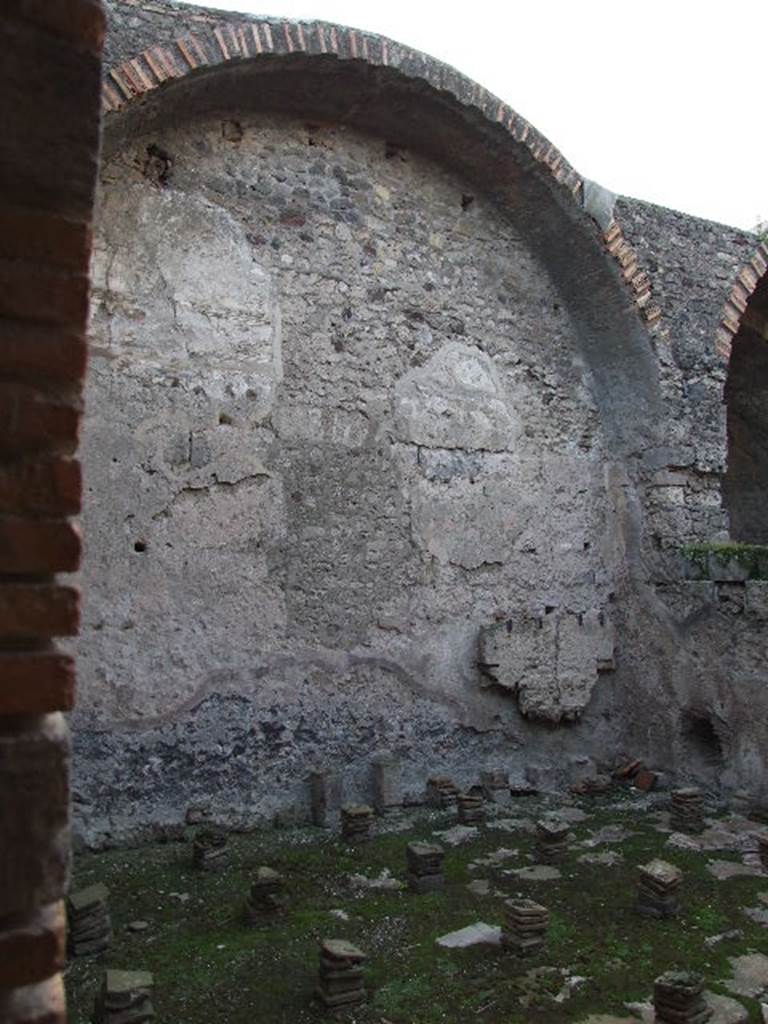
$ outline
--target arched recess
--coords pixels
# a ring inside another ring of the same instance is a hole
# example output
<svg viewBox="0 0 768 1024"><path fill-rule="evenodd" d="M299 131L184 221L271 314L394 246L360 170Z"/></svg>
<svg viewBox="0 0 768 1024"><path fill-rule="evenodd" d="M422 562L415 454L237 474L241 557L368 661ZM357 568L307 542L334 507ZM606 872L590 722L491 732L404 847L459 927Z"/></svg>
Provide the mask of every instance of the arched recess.
<svg viewBox="0 0 768 1024"><path fill-rule="evenodd" d="M94 276L94 346L84 450L89 485L111 498L87 508L89 601L84 613L78 763L82 818L118 829L128 806L110 754L120 733L123 778L141 778L146 817L166 821L189 801L221 792L260 816L303 798L302 771L315 758L335 761L363 779L373 746L391 744L403 752L415 780L433 763L501 758L532 741L571 753L611 743L614 730L599 704L612 698L606 685L579 726L601 672L614 671L612 606L638 560L629 535L641 518L630 486L636 456L661 441L663 421L652 341L650 289L616 223L600 228L582 206L583 183L552 146L509 109L454 71L386 40L327 25L239 21L144 53L111 71ZM478 638L515 614L543 669L523 709L508 681L484 686L478 671ZM527 722L550 715L573 725L550 732Z"/></svg>
<svg viewBox="0 0 768 1024"><path fill-rule="evenodd" d="M281 111L316 120L347 124L423 153L478 184L508 213L550 273L579 331L582 357L589 369L596 403L617 456L636 454L655 443L660 416L656 365L644 323L653 324L660 314L652 300L650 282L615 220L601 228L583 211L583 181L551 143L503 102L450 67L392 40L327 23L236 19L182 36L169 46L153 46L109 71L104 94L106 152L134 133L197 116L237 110Z"/></svg>
<svg viewBox="0 0 768 1024"><path fill-rule="evenodd" d="M725 390L725 400L727 408L727 468L723 483L724 502L729 516L731 539L738 542L768 545L768 273L763 273L746 301L730 344L728 374Z"/></svg>

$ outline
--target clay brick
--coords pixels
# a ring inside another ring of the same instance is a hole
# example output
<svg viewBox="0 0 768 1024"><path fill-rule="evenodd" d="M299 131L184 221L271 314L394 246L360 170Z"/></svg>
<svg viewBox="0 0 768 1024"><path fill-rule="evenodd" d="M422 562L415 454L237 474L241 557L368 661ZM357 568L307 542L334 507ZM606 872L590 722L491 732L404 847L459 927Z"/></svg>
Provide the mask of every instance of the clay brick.
<svg viewBox="0 0 768 1024"><path fill-rule="evenodd" d="M6 207L38 208L76 219L90 220L97 170L101 71L99 58L84 50L78 50L53 33L42 32L30 21L7 17L9 2L18 7L23 0L3 0L4 17L0 22L0 86L3 96L3 129L6 138L13 139L14 145L5 147L0 167L0 191ZM60 6L45 0L37 0L38 9L54 12ZM34 117L30 116L32 97L34 101Z"/></svg>
<svg viewBox="0 0 768 1024"><path fill-rule="evenodd" d="M0 920L0 990L29 985L49 978L65 966L65 941L66 919L63 901L59 901L28 915L15 916Z"/></svg>
<svg viewBox="0 0 768 1024"><path fill-rule="evenodd" d="M5 259L0 261L0 316L54 324L81 326L86 322L88 313L89 280L86 274L76 274L36 262L18 262Z"/></svg>
<svg viewBox="0 0 768 1024"><path fill-rule="evenodd" d="M52 516L64 516L78 514L81 506L82 475L80 463L76 460L65 458L43 458L19 460L9 464L0 464L0 514L16 513L20 514L29 513Z"/></svg>
<svg viewBox="0 0 768 1024"><path fill-rule="evenodd" d="M645 792L652 790L655 786L658 778L657 774L645 768L641 768L635 775L632 780L633 787Z"/></svg>
<svg viewBox="0 0 768 1024"><path fill-rule="evenodd" d="M79 410L70 403L57 400L13 384L0 384L0 453L17 454L25 450L30 451L47 450L59 452L73 451L77 444L80 415Z"/></svg>
<svg viewBox="0 0 768 1024"><path fill-rule="evenodd" d="M66 1011L62 977L58 975L43 982L15 989L6 993L0 992L0 1019L6 1024L66 1024Z"/></svg>
<svg viewBox="0 0 768 1024"><path fill-rule="evenodd" d="M79 627L79 591L75 588L50 584L0 583L0 639L20 641L35 638L46 638L76 635Z"/></svg>
<svg viewBox="0 0 768 1024"><path fill-rule="evenodd" d="M5 0L5 13L15 13L45 30L70 41L78 47L87 48L99 56L102 49L105 31L105 17L101 4L98 0L58 0L54 3L49 0Z"/></svg>
<svg viewBox="0 0 768 1024"><path fill-rule="evenodd" d="M81 551L80 533L74 524L65 520L34 520L15 517L0 519L0 574L15 574L46 575L61 572L75 572L79 566Z"/></svg>
<svg viewBox="0 0 768 1024"><path fill-rule="evenodd" d="M91 241L91 230L87 224L35 210L11 210L7 209L0 210L0 259L19 259L68 268L79 271L86 265L90 257Z"/></svg>
<svg viewBox="0 0 768 1024"><path fill-rule="evenodd" d="M0 813L3 841L0 845L0 917L16 914L27 914L64 897L69 876L69 781L70 751L68 730L63 715L57 713L34 718L4 719L0 731Z"/></svg>
<svg viewBox="0 0 768 1024"><path fill-rule="evenodd" d="M41 324L29 324L8 320L0 322L0 373L17 378L29 378L37 382L81 382L84 376L87 358L87 342L83 331L68 330Z"/></svg>
<svg viewBox="0 0 768 1024"><path fill-rule="evenodd" d="M0 715L38 715L58 711L70 711L74 704L75 680L75 669L74 660L71 656L55 651L26 652L0 651Z"/></svg>

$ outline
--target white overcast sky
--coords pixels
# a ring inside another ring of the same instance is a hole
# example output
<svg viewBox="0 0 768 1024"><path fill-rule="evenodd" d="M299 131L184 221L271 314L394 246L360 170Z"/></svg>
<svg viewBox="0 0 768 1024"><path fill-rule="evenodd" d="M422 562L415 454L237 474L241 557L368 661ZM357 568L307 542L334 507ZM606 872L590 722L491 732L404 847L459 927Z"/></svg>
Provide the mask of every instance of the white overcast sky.
<svg viewBox="0 0 768 1024"><path fill-rule="evenodd" d="M381 33L446 61L499 96L552 141L581 174L620 194L633 196L746 229L768 218L768 128L763 114L768 76L768 0L648 0L631 4L625 0L508 0L507 4L478 0L461 3L412 0L209 0L209 6L271 16L328 20Z"/></svg>

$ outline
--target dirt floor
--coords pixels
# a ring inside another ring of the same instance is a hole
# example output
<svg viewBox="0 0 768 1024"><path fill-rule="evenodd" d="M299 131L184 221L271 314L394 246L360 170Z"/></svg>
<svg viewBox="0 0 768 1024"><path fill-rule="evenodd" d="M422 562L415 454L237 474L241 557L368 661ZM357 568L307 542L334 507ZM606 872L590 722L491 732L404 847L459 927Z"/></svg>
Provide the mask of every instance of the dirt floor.
<svg viewBox="0 0 768 1024"><path fill-rule="evenodd" d="M313 999L320 939L347 938L368 954L366 969L367 1005L347 1015L348 1022L387 1024L579 1022L596 1013L630 1017L624 1004L649 998L655 977L670 968L701 971L711 991L739 999L745 1020L761 1022L760 1000L768 1002L768 972L763 985L759 955L755 982L733 984L734 958L768 952L768 894L768 875L757 866L756 835L767 827L722 812L703 838L670 837L663 793L648 798L628 790L566 803L525 796L496 811L472 837L453 847L433 834L456 825L455 812L418 812L378 820L373 840L353 849L321 829L267 830L231 836L226 868L214 874L192 868L190 841L76 856L73 890L102 880L109 888L115 942L104 955L72 959L66 973L71 1023L90 1021L95 996L106 968L152 971L157 1021L179 1024L310 1024L326 1016ZM528 896L550 908L547 944L540 954L521 960L497 945L450 951L436 946L435 938L478 921L498 926L504 919L504 897ZM415 895L404 889L376 889L351 881L352 874L406 880L405 846L416 838L444 844L446 886L443 894ZM659 922L636 913L637 867L658 856L683 870L683 909L677 918ZM508 872L533 864L533 823L545 813L564 807L572 822L572 840L556 881L526 880ZM256 928L244 925L243 910L252 877L261 864L284 873L290 900L289 912ZM725 861L751 873L718 880L707 865ZM489 882L487 896L467 889L477 879ZM145 930L131 931L130 923L147 922Z"/></svg>

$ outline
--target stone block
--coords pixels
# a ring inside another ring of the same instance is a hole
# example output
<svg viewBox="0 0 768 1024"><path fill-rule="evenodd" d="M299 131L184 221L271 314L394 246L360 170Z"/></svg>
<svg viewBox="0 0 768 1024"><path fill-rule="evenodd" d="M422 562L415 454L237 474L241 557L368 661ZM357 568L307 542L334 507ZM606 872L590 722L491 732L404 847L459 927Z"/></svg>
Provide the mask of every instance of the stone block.
<svg viewBox="0 0 768 1024"><path fill-rule="evenodd" d="M614 668L614 631L603 612L596 608L582 614L556 608L538 615L521 611L501 622L481 628L479 639L479 663L486 678L515 695L522 715L555 723L577 719L588 704L599 673Z"/></svg>
<svg viewBox="0 0 768 1024"><path fill-rule="evenodd" d="M331 828L339 826L343 796L343 787L341 775L330 771L316 770L310 776L310 789L312 816L312 820L314 824L324 828Z"/></svg>
<svg viewBox="0 0 768 1024"><path fill-rule="evenodd" d="M373 802L375 810L379 815L402 805L400 760L394 755L383 751L372 758L373 780Z"/></svg>

